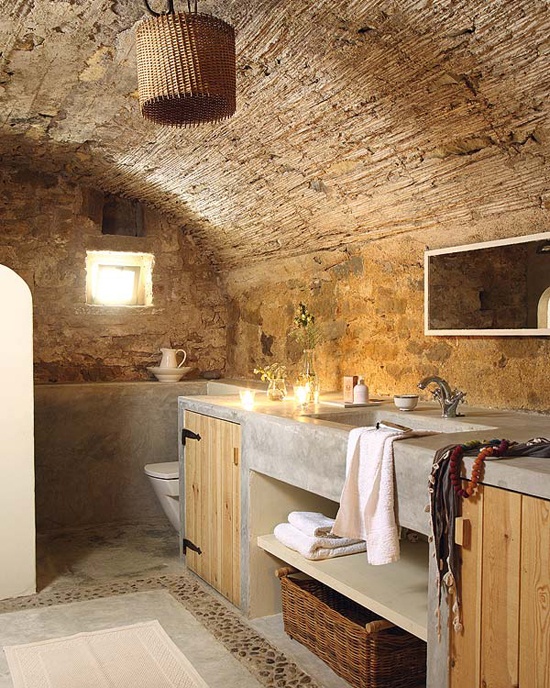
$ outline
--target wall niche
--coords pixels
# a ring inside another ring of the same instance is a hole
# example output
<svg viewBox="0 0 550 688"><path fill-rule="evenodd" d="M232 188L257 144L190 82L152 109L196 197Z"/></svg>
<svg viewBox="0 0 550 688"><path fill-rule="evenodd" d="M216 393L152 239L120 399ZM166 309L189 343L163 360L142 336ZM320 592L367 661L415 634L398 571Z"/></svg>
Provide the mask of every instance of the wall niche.
<svg viewBox="0 0 550 688"><path fill-rule="evenodd" d="M103 199L102 222L101 230L104 235L144 237L146 234L144 222L143 207L139 202L110 194L105 194Z"/></svg>

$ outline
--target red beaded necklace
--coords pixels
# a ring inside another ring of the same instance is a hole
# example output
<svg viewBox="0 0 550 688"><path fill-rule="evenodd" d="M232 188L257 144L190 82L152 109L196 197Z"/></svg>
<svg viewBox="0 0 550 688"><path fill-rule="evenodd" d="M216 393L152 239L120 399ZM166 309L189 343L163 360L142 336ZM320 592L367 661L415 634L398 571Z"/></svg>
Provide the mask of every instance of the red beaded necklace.
<svg viewBox="0 0 550 688"><path fill-rule="evenodd" d="M479 452L474 462L472 469L472 475L466 488L462 488L461 464L465 449L473 447L470 445L457 445L453 450L450 456L450 477L453 488L457 495L464 498L468 498L473 495L482 476L483 465L485 460L488 456L504 456L511 442L504 440L492 440L490 444L483 447Z"/></svg>

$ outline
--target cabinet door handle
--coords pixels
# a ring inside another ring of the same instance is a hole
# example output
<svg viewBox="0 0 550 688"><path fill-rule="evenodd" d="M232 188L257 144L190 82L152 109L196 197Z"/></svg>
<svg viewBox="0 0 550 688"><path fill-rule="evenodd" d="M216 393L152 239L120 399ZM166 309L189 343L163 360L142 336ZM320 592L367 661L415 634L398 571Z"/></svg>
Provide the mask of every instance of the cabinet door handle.
<svg viewBox="0 0 550 688"><path fill-rule="evenodd" d="M200 547L196 545L190 540L184 537L183 542L183 554L186 554L186 549L190 549L200 555L202 554L202 551Z"/></svg>
<svg viewBox="0 0 550 688"><path fill-rule="evenodd" d="M454 539L456 544L460 546L468 548L470 546L471 536L471 524L470 520L462 517L455 517L455 535Z"/></svg>
<svg viewBox="0 0 550 688"><path fill-rule="evenodd" d="M200 434L192 432L191 430L184 428L182 429L181 438L182 443L185 447L186 441L187 439L191 439L199 441L201 440L201 438Z"/></svg>
<svg viewBox="0 0 550 688"><path fill-rule="evenodd" d="M235 466L238 466L239 464L239 449L238 447L234 447L233 450L233 462Z"/></svg>

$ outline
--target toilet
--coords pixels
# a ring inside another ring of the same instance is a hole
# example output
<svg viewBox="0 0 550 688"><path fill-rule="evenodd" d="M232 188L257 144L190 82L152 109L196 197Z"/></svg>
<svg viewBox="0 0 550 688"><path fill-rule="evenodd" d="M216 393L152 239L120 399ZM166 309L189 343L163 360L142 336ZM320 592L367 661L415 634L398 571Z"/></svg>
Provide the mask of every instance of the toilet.
<svg viewBox="0 0 550 688"><path fill-rule="evenodd" d="M157 497L166 515L175 529L179 532L181 523L180 514L179 483L179 465L177 461L169 462L149 464L144 467L145 472L152 484Z"/></svg>

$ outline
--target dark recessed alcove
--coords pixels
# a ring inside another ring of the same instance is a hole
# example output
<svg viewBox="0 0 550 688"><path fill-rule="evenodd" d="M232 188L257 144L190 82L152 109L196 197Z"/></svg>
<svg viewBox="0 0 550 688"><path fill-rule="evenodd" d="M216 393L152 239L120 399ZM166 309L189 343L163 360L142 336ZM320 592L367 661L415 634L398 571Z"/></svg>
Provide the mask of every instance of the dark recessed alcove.
<svg viewBox="0 0 550 688"><path fill-rule="evenodd" d="M102 233L107 235L130 236L140 237L145 236L145 229L143 219L143 211L140 203L114 195L106 194L104 198L102 221Z"/></svg>

